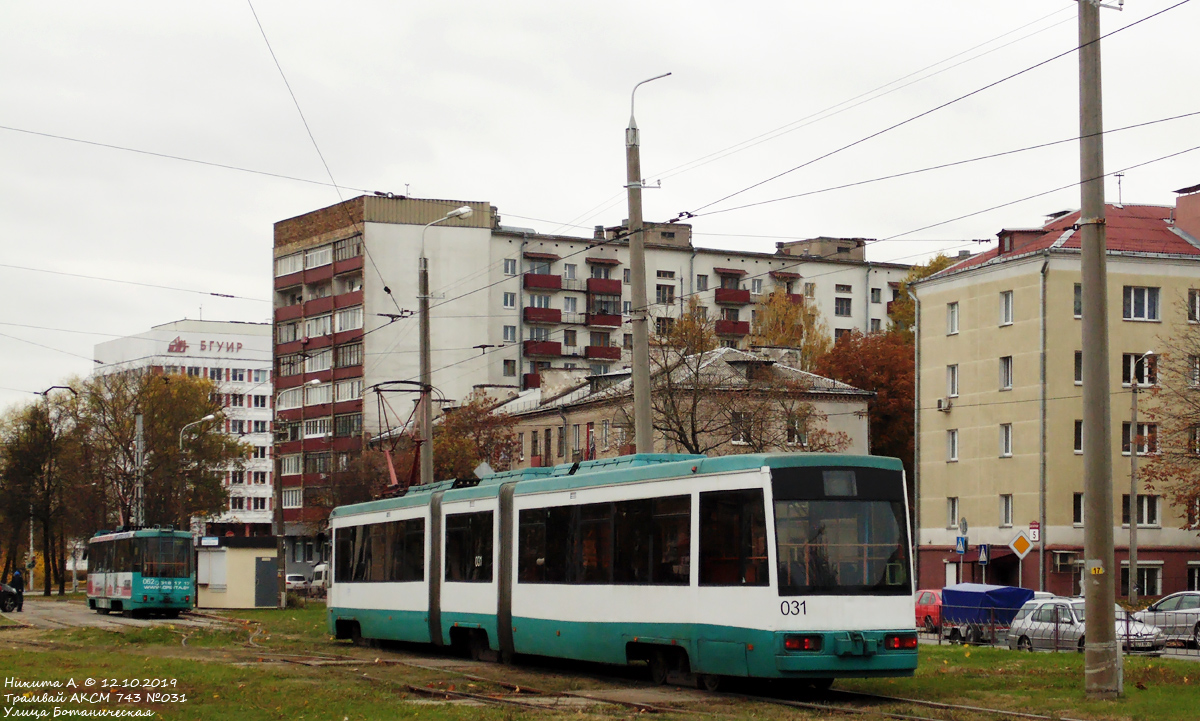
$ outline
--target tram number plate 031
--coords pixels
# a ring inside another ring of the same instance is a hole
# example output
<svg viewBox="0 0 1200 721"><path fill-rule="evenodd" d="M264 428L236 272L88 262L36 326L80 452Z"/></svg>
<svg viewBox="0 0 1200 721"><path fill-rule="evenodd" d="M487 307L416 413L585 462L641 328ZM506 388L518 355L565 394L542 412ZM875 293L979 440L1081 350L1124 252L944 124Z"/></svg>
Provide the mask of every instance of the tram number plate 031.
<svg viewBox="0 0 1200 721"><path fill-rule="evenodd" d="M784 600L786 601L781 602L781 611L782 615L806 615L806 601L798 601L794 600L790 601Z"/></svg>

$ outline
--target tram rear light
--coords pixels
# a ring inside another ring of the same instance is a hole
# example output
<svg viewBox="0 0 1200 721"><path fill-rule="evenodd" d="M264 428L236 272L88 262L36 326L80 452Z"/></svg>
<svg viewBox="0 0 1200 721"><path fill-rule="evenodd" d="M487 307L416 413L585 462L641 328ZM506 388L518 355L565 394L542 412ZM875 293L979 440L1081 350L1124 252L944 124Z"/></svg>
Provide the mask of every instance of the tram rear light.
<svg viewBox="0 0 1200 721"><path fill-rule="evenodd" d="M914 634L888 634L884 640L884 647L888 650L911 650L918 648L918 637Z"/></svg>
<svg viewBox="0 0 1200 721"><path fill-rule="evenodd" d="M805 636L795 635L789 635L784 637L784 644L785 650L792 651L797 651L820 652L823 646L823 637L818 635L809 635Z"/></svg>
<svg viewBox="0 0 1200 721"><path fill-rule="evenodd" d="M143 597L143 602L149 601L148 600L148 595L144 594Z"/></svg>

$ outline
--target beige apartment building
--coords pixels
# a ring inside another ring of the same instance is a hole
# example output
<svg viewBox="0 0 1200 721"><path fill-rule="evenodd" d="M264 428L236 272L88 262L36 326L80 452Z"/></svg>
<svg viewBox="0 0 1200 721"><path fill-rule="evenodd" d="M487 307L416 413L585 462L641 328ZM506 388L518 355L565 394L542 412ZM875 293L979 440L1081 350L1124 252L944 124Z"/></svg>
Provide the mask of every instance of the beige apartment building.
<svg viewBox="0 0 1200 721"><path fill-rule="evenodd" d="M1083 475L1081 421L1080 237L1077 212L1056 214L1040 228L1001 230L997 248L962 261L918 284L916 463L918 572L921 588L936 588L959 580L1017 585L1064 594L1078 593L1083 543ZM1200 287L1200 186L1181 190L1175 206L1109 205L1107 209L1107 262L1114 505L1111 512L1118 563L1123 564L1118 595L1127 594L1129 441L1131 382L1145 388L1156 383L1153 366L1138 359L1187 327L1189 291ZM1139 589L1148 597L1200 586L1200 538L1184 512L1141 482L1137 500ZM1032 522L1040 525L1041 539L1021 564L1008 546L1019 530L1029 532ZM1156 428L1140 417L1138 456L1156 452ZM954 552L959 523L968 520L969 551L963 555ZM977 544L991 544L990 563L979 565ZM1141 392L1138 403L1145 409L1152 395Z"/></svg>

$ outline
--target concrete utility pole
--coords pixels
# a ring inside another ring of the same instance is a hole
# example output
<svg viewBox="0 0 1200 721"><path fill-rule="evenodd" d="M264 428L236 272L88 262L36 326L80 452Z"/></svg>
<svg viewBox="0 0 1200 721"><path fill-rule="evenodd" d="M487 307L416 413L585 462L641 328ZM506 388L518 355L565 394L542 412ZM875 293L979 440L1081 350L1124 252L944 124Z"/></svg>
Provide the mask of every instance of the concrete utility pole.
<svg viewBox="0 0 1200 721"><path fill-rule="evenodd" d="M1130 458L1130 478L1129 511L1130 515L1129 532L1129 577L1128 598L1129 604L1136 604L1138 599L1137 530L1137 514L1139 509L1137 487L1137 429L1139 384L1136 372L1138 363L1142 364L1144 375L1149 383L1149 357L1154 355L1152 350L1138 358L1131 370L1131 393Z"/></svg>
<svg viewBox="0 0 1200 721"><path fill-rule="evenodd" d="M652 453L654 449L650 389L648 310L641 196L642 184L640 165L640 141L634 113L634 99L637 89L640 85L671 75L667 73L637 83L631 93L631 116L626 132L628 223L632 300L633 351L632 362L632 373L634 404L635 446L636 453Z"/></svg>
<svg viewBox="0 0 1200 721"><path fill-rule="evenodd" d="M1084 589L1086 618L1085 691L1090 698L1110 699L1123 694L1122 658L1116 638L1115 615L1113 512L1106 253L1099 0L1078 1L1079 53L1081 206L1082 335L1083 431L1085 522L1085 548Z"/></svg>
<svg viewBox="0 0 1200 721"><path fill-rule="evenodd" d="M420 450L420 483L424 485L433 482L432 397L431 342L430 342L428 261L425 254L425 234L429 227L449 219L458 217L467 218L474 212L470 206L462 206L427 224L422 229L420 242L418 298L419 302L420 362L420 425L422 440Z"/></svg>

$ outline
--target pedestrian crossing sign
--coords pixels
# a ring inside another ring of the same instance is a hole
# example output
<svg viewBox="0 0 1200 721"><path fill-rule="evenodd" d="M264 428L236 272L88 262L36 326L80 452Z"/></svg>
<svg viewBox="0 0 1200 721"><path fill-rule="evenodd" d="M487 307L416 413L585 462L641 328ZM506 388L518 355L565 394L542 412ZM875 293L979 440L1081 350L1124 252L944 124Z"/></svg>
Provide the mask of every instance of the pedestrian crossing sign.
<svg viewBox="0 0 1200 721"><path fill-rule="evenodd" d="M967 543L968 539L964 536L960 536L956 538L956 543L955 552L959 554L965 554L967 550Z"/></svg>

